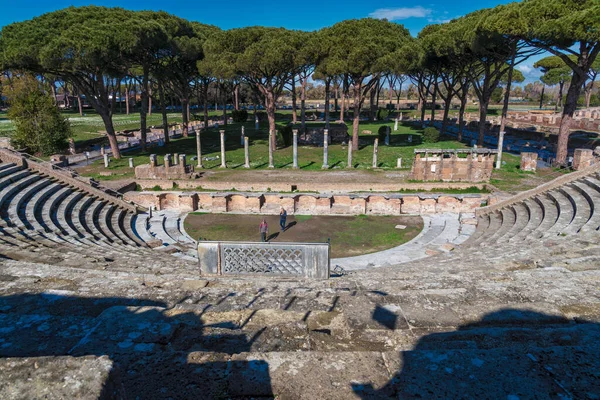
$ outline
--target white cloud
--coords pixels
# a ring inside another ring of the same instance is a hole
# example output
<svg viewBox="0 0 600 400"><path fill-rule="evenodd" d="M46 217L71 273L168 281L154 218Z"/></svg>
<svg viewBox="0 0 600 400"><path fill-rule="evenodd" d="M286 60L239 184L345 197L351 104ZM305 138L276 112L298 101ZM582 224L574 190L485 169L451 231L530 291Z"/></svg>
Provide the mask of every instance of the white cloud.
<svg viewBox="0 0 600 400"><path fill-rule="evenodd" d="M414 7L388 8L378 9L368 15L371 17L381 19L386 19L390 21L401 20L411 18L424 18L432 14L432 10L419 6Z"/></svg>
<svg viewBox="0 0 600 400"><path fill-rule="evenodd" d="M534 70L535 69L531 66L526 64L522 64L518 66L517 65L517 69L523 73L524 75L528 75L532 73Z"/></svg>

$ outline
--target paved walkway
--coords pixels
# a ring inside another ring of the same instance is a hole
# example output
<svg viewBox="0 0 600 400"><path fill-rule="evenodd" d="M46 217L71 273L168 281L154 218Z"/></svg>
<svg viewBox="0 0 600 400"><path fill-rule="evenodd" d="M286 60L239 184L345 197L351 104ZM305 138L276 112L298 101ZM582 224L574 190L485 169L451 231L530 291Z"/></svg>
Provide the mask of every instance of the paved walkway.
<svg viewBox="0 0 600 400"><path fill-rule="evenodd" d="M423 230L419 235L409 242L391 249L375 253L352 257L332 259L331 264L332 271L337 265L346 270L356 270L391 266L420 259L443 252L447 252L465 241L475 230L475 226L462 223L462 221L475 218L473 214L437 214L423 216L424 224Z"/></svg>

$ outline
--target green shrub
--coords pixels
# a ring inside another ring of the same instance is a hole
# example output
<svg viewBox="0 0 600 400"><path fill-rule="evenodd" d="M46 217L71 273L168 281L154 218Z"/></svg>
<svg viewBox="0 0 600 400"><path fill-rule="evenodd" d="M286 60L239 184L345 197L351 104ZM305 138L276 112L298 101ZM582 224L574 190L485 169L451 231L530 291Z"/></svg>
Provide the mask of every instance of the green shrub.
<svg viewBox="0 0 600 400"><path fill-rule="evenodd" d="M437 128L431 127L426 127L423 133L423 142L426 143L435 143L439 142L440 138L440 134Z"/></svg>
<svg viewBox="0 0 600 400"><path fill-rule="evenodd" d="M283 147L287 147L292 145L293 138L293 134L291 125L288 125L284 126L279 126L277 132L277 145Z"/></svg>
<svg viewBox="0 0 600 400"><path fill-rule="evenodd" d="M389 110L381 108L379 108L377 112L377 120L384 120L388 118L389 114Z"/></svg>
<svg viewBox="0 0 600 400"><path fill-rule="evenodd" d="M233 121L237 123L241 123L246 122L248 118L248 114L247 110L232 110L231 114Z"/></svg>
<svg viewBox="0 0 600 400"><path fill-rule="evenodd" d="M378 131L378 135L380 143L383 143L385 140L387 133L387 131L389 127L387 125L383 125L379 127ZM391 129L390 130L391 132Z"/></svg>

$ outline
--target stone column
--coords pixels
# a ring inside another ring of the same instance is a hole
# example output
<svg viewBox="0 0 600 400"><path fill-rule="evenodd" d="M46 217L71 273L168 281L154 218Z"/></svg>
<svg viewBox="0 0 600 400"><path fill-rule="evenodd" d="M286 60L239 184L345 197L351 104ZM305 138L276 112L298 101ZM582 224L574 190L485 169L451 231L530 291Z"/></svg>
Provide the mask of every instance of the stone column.
<svg viewBox="0 0 600 400"><path fill-rule="evenodd" d="M171 154L167 154L165 155L164 156L164 165L165 169L168 169L171 165Z"/></svg>
<svg viewBox="0 0 600 400"><path fill-rule="evenodd" d="M272 141L273 136L273 132L271 130L269 133L269 140L268 138L269 146L269 163L268 168L274 168L273 149L273 143L272 145L273 139Z"/></svg>
<svg viewBox="0 0 600 400"><path fill-rule="evenodd" d="M243 147L245 143L245 128L242 124L241 131L240 143Z"/></svg>
<svg viewBox="0 0 600 400"><path fill-rule="evenodd" d="M372 168L377 168L378 162L377 163L379 138L375 138L374 144L373 155L373 161Z"/></svg>
<svg viewBox="0 0 600 400"><path fill-rule="evenodd" d="M327 169L329 168L328 161L328 129L324 129L324 145L323 158L323 162L322 169Z"/></svg>
<svg viewBox="0 0 600 400"><path fill-rule="evenodd" d="M402 168L402 158L398 158L397 161L397 168L400 169Z"/></svg>
<svg viewBox="0 0 600 400"><path fill-rule="evenodd" d="M259 122L258 115L256 115L255 118L255 130L258 131L259 129Z"/></svg>
<svg viewBox="0 0 600 400"><path fill-rule="evenodd" d="M108 168L109 166L109 156L108 154L105 154L103 155L104 159L104 164L105 168Z"/></svg>
<svg viewBox="0 0 600 400"><path fill-rule="evenodd" d="M76 150L75 143L73 138L69 138L68 143L69 141L69 153L73 155L76 154Z"/></svg>
<svg viewBox="0 0 600 400"><path fill-rule="evenodd" d="M100 153L101 155L105 155L105 150L104 145L101 145L100 149Z"/></svg>
<svg viewBox="0 0 600 400"><path fill-rule="evenodd" d="M594 164L595 159L593 150L589 149L575 149L574 151L573 162L572 166L574 170L580 170L589 167Z"/></svg>
<svg viewBox="0 0 600 400"><path fill-rule="evenodd" d="M250 168L249 151L249 138L246 136L244 136L244 147L245 159L245 163L244 168Z"/></svg>
<svg viewBox="0 0 600 400"><path fill-rule="evenodd" d="M350 138L348 141L348 149L347 164L347 168L353 168L352 161L352 141Z"/></svg>
<svg viewBox="0 0 600 400"><path fill-rule="evenodd" d="M129 158L129 168L134 168L134 160L133 158Z"/></svg>
<svg viewBox="0 0 600 400"><path fill-rule="evenodd" d="M199 129L198 133L196 135L196 142L197 162L197 168L203 168L202 158L201 139L201 135L202 129Z"/></svg>
<svg viewBox="0 0 600 400"><path fill-rule="evenodd" d="M155 154L151 154L149 158L150 158L150 167L153 168L157 166L157 155Z"/></svg>
<svg viewBox="0 0 600 400"><path fill-rule="evenodd" d="M298 163L298 129L294 129L292 130L293 134L293 169L297 169L299 168Z"/></svg>
<svg viewBox="0 0 600 400"><path fill-rule="evenodd" d="M225 130L219 130L220 135L221 153L221 168L227 168L226 162L225 143Z"/></svg>
<svg viewBox="0 0 600 400"><path fill-rule="evenodd" d="M186 171L186 156L185 154L182 154L178 155L178 162L179 168L184 174Z"/></svg>
<svg viewBox="0 0 600 400"><path fill-rule="evenodd" d="M394 127L394 131L395 133L398 129L398 116L395 120Z"/></svg>
<svg viewBox="0 0 600 400"><path fill-rule="evenodd" d="M505 132L501 131L499 134L498 147L498 151L496 163L496 169L500 169L501 167L502 152L503 150L503 144Z"/></svg>
<svg viewBox="0 0 600 400"><path fill-rule="evenodd" d="M173 156L173 165L178 165L179 158L179 154L178 153L174 153Z"/></svg>

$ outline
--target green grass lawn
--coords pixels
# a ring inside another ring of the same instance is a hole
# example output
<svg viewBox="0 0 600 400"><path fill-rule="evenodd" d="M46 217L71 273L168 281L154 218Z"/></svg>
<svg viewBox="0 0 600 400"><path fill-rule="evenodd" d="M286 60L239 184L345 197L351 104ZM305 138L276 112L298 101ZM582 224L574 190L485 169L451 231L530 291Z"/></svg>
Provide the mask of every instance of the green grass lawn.
<svg viewBox="0 0 600 400"><path fill-rule="evenodd" d="M432 144L421 144L421 130L403 123L397 132L392 132L390 146L380 144L378 155L378 168L391 169L396 167L398 158L403 158L403 168L410 168L415 148L465 148L465 145L453 140L447 140ZM134 171L128 167L128 158L133 156L135 165L147 164L151 153L161 156L168 153L187 154L189 158L195 154L196 138L183 138L174 141L167 147L156 147L145 153L141 152L127 153L122 160L113 160L108 170L112 172L112 176L101 176L100 173L106 171L102 160L98 160L88 167L82 168L80 173L100 179L118 179L134 177ZM250 164L252 169L268 169L268 127L266 121L261 123L258 133L254 128L254 123L245 123L245 132L250 140ZM242 169L244 164L244 150L240 142L241 124L237 123L226 126L226 155L228 167L233 170ZM219 131L214 128L201 134L203 157L210 159L203 161L206 170L220 167L220 145ZM321 170L323 162L323 147L299 146L298 151L299 165L302 170ZM355 168L368 169L372 168L373 152L373 143L377 135L360 135L362 145L353 155L353 164ZM347 164L347 147L340 144L332 144L328 150L329 169L345 168ZM292 168L293 150L292 145L275 150L274 163L276 168ZM393 129L393 122L360 124L360 130L370 130L374 132L382 125L388 125ZM412 136L413 142L408 142L408 135Z"/></svg>
<svg viewBox="0 0 600 400"><path fill-rule="evenodd" d="M419 234L423 227L423 222L420 217L408 216L289 216L286 221L287 229L280 233L278 216L245 215L190 213L186 218L184 223L186 232L193 237L217 241L260 241L258 226L263 218L267 220L271 242L326 242L331 239L331 257L345 257L371 253L391 248L402 244L412 239ZM396 229L396 225L405 225L407 229Z"/></svg>

